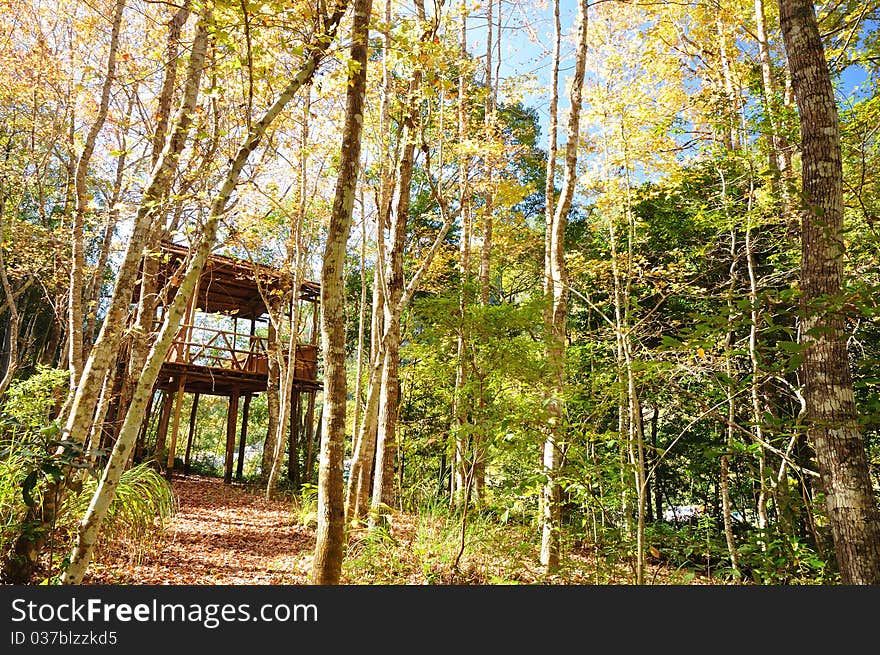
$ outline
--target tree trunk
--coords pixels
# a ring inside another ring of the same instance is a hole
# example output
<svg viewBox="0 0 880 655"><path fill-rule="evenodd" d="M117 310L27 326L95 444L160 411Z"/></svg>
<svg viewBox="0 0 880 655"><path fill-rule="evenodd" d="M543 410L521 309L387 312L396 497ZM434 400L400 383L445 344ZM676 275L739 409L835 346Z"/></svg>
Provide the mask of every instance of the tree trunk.
<svg viewBox="0 0 880 655"><path fill-rule="evenodd" d="M125 0L117 0L112 21L110 42L105 77L102 85L101 96L97 115L84 141L83 149L77 161L74 175L75 195L76 204L71 229L71 252L68 321L68 339L69 353L68 362L71 375L71 391L80 383L83 366L83 335L84 325L83 302L83 279L85 263L84 246L84 225L89 203L87 184L87 176L89 164L96 145L97 138L105 122L109 109L110 95L116 72L116 58Z"/></svg>
<svg viewBox="0 0 880 655"><path fill-rule="evenodd" d="M790 163L788 155L789 145L781 132L776 98L777 86L774 76L769 41L767 34L766 27L764 0L754 0L754 10L756 26L755 34L758 46L759 59L761 64L762 96L766 115L770 130L768 142L769 146L769 153L768 162L771 174L771 191L780 190L787 209L789 202L787 183L780 186L780 178L784 179L790 177Z"/></svg>
<svg viewBox="0 0 880 655"><path fill-rule="evenodd" d="M568 289L564 253L564 242L567 220L575 190L580 129L580 114L587 50L588 1L580 0L579 5L575 71L570 84L569 111L563 182L559 200L555 209L550 239L549 274L552 303L549 323L545 327L547 334L546 357L550 373L547 432L543 450L543 462L546 478L543 493L542 543L540 561L547 574L557 571L560 561L561 531L561 489L557 480L561 467L565 433L565 411L563 397L565 385L565 359Z"/></svg>
<svg viewBox="0 0 880 655"><path fill-rule="evenodd" d="M361 194L361 237L360 260L360 298L358 306L358 324L356 370L352 435L355 443L361 421L364 354L365 323L366 313L366 297L367 293L366 282L366 217L364 209L363 194ZM352 452L354 452L356 445L353 441Z"/></svg>
<svg viewBox="0 0 880 655"><path fill-rule="evenodd" d="M465 147L468 131L468 114L467 77L468 73L467 32L468 4L461 1L459 5L460 19L459 42L458 101L457 111L459 151L458 155L459 197L461 224L458 265L460 278L459 293L459 320L456 349L456 371L453 398L454 443L453 460L452 494L450 500L454 506L462 504L468 476L469 438L466 434L466 427L469 422L469 406L471 401L467 392L467 316L471 267L471 212L468 181L469 169Z"/></svg>
<svg viewBox="0 0 880 655"><path fill-rule="evenodd" d="M377 191L376 246L376 257L372 287L370 343L366 397L363 408L363 415L353 431L351 467L346 495L346 519L357 524L365 514L370 495L373 466L376 445L379 395L374 385L380 385L381 366L385 365L380 346L384 327L384 278L385 256L384 238L386 229L390 221L392 186L392 175L388 172L393 159L392 148L386 136L390 131L390 98L393 92L389 56L391 45L391 0L384 0L384 23L382 27L382 87L379 114L379 131L384 155L379 158L379 183ZM356 402L360 402L360 397L356 395Z"/></svg>
<svg viewBox="0 0 880 655"><path fill-rule="evenodd" d="M88 433L104 374L115 360L119 343L127 326L126 318L133 289L137 281L142 252L160 204L171 185L179 157L187 139L198 94L207 49L209 16L205 15L199 21L191 52L183 98L165 147L158 160L137 212L122 264L119 269L113 294L101 329L87 361L69 411L69 415L63 431L63 437L81 443Z"/></svg>
<svg viewBox="0 0 880 655"><path fill-rule="evenodd" d="M489 168L488 173L488 188L485 194L483 213L482 240L480 255L479 279L480 285L480 303L484 308L490 305L491 278L491 261L492 253L495 171L495 165L491 158L487 158ZM484 125L487 139L495 139L496 88L493 84L492 58L493 52L493 12L494 0L488 0L487 13L485 84L488 90L484 106ZM475 431L473 448L474 452L474 479L472 495L477 505L486 503L485 490L487 458L487 437L482 429ZM479 409L482 413L487 403L485 385L480 383Z"/></svg>
<svg viewBox="0 0 880 655"><path fill-rule="evenodd" d="M760 530L767 530L769 524L768 501L771 491L768 487L769 480L763 423L764 419L760 389L762 384L758 348L758 329L760 318L757 282L752 244L751 215L747 219L745 238L746 259L749 281L750 322L749 327L749 358L751 369L750 392L754 436L758 451L758 460L759 491L757 504L758 526Z"/></svg>
<svg viewBox="0 0 880 655"><path fill-rule="evenodd" d="M730 262L727 301L728 322L731 326L726 333L724 345L725 359L725 373L728 379L725 388L728 411L726 430L726 444L725 451L720 460L720 486L722 505L722 515L724 533L732 570L739 573L739 562L732 522L729 486L730 480L730 460L734 442L736 412L733 361L733 352L734 337L732 325L734 318L734 296L736 289L736 227L730 226ZM725 179L722 175L722 202L726 205L727 200Z"/></svg>
<svg viewBox="0 0 880 655"><path fill-rule="evenodd" d="M318 491L318 522L312 579L315 584L337 584L341 576L345 531L343 475L347 391L345 360L344 289L343 270L360 165L361 141L366 80L369 28L372 0L354 0L354 15L352 27L351 61L357 66L349 68L345 117L341 146L339 170L323 259L321 275L321 297L322 311L321 330L325 369L325 379Z"/></svg>
<svg viewBox="0 0 880 655"><path fill-rule="evenodd" d="M402 148L396 179L396 201L391 224L391 247L387 264L385 308L384 365L382 372L372 500L372 521L378 520L380 506L393 506L394 472L399 394L400 318L402 307L398 307L401 303L405 285L403 263L415 154L415 147L419 132L419 118L422 71L418 68L413 71L409 86L409 96L401 138ZM423 0L414 0L420 24L426 19ZM419 44L429 42L433 30L429 27L422 35Z"/></svg>
<svg viewBox="0 0 880 655"><path fill-rule="evenodd" d="M169 30L166 45L166 53L165 74L159 97L156 114L156 128L152 136L151 164L155 165L158 160L165 143L170 113L176 81L177 65L181 32L190 14L189 2L187 1L177 9L168 24Z"/></svg>
<svg viewBox="0 0 880 655"><path fill-rule="evenodd" d="M122 197L127 148L127 134L130 124L130 120L137 96L137 91L135 87L130 93L129 101L126 113L127 120L126 127L122 132L119 140L118 149L121 153L117 158L114 181L108 205L107 219L103 231L101 248L87 296L83 349L86 354L91 347L98 322L97 315L114 232L119 219L119 211L117 206Z"/></svg>
<svg viewBox="0 0 880 655"><path fill-rule="evenodd" d="M156 310L158 302L158 275L160 267L159 253L161 240L167 236L165 219L161 219L149 228L142 246L142 257L139 262L140 269L139 296L135 317L134 333L138 338L133 338L127 364L127 369L119 395L118 406L122 412L127 410L137 379L138 372L142 369L155 335ZM151 162L154 170L162 155L168 136L169 121L178 69L178 54L182 29L191 13L186 3L176 11L169 23L169 29L166 41L166 62L163 81L156 112L156 128L151 140ZM186 141L184 132L170 140L170 153L178 157ZM190 88L189 84L194 75L202 75L193 67L191 58L185 75L184 90ZM173 182L169 181L163 188L157 189L155 203L163 202L167 197ZM193 48L197 45L194 39ZM190 111L196 107L194 103Z"/></svg>
<svg viewBox="0 0 880 655"><path fill-rule="evenodd" d="M290 300L289 333L286 359L283 345L279 342L274 351L280 378L280 386L278 396L278 417L276 425L277 434L274 440L274 457L266 485L266 499L272 499L281 470L286 433L290 430L289 460L293 464L288 468L291 475L297 470L295 441L297 437L292 420L293 413L291 409L296 368L297 348L301 314L299 292L304 276L304 259L302 230L306 217L307 201L306 197L307 189L308 144L309 132L308 126L311 104L311 87L305 87L299 153L299 190L298 213L291 226L291 236L287 251L287 262L292 270L292 287ZM275 333L281 335L282 315L270 313L270 321L276 325Z"/></svg>
<svg viewBox="0 0 880 655"><path fill-rule="evenodd" d="M268 482L276 456L276 441L279 437L277 426L279 417L279 396L280 376L277 350L280 346L271 320L268 327L267 348L268 369L267 380L267 411L268 415L266 436L263 449L261 471L262 475ZM278 307L269 307L269 312L278 312Z"/></svg>
<svg viewBox="0 0 880 655"><path fill-rule="evenodd" d="M10 317L7 330L8 354L6 365L2 380L0 380L0 398L6 392L18 367L18 345L20 325L20 317L16 300L16 296L9 281L3 251L5 208L5 179L0 176L0 281L10 313Z"/></svg>
<svg viewBox="0 0 880 655"><path fill-rule="evenodd" d="M804 360L801 367L806 407L807 434L815 448L842 581L846 584L880 584L880 516L873 497L863 438L859 426L847 353L843 314L836 306L840 297L843 274L843 186L839 125L834 93L813 6L811 0L780 0L780 18L801 127L803 173L801 215L802 223L801 306L803 314L802 334Z"/></svg>
<svg viewBox="0 0 880 655"><path fill-rule="evenodd" d="M381 354L381 349L377 349L378 360L371 366L367 386L367 394L362 422L355 442L345 503L347 520L356 526L366 513L368 502L371 496L371 485L377 439L376 435L380 397L382 372L384 365L384 358Z"/></svg>
<svg viewBox="0 0 880 655"><path fill-rule="evenodd" d="M221 187L213 201L200 241L182 279L178 291L166 312L163 324L151 349L118 438L88 509L80 524L68 568L62 577L63 584L80 584L92 557L95 543L131 450L153 386L208 258L214 245L220 220L250 156L260 143L269 127L301 87L310 80L335 35L336 28L346 7L339 3L334 6L334 13L325 18L321 37L309 47L303 64L273 104L253 127L231 161Z"/></svg>
<svg viewBox="0 0 880 655"><path fill-rule="evenodd" d="M733 79L729 57L727 50L727 38L721 18L719 13L716 18L716 26L724 92L730 109L725 120L727 129L725 135L725 144L730 151L737 151L740 147L740 133L737 125L739 113L739 98L734 87Z"/></svg>

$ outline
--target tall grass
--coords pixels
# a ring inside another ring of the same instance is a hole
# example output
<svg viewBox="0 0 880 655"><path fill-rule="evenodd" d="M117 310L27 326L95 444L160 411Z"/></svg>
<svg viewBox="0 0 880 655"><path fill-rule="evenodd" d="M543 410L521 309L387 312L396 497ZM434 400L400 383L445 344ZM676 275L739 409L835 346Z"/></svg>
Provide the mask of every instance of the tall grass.
<svg viewBox="0 0 880 655"><path fill-rule="evenodd" d="M99 547L114 550L126 549L134 561L139 560L147 546L152 543L156 534L165 529L175 510L175 500L170 486L164 477L144 462L129 469L123 473L117 487L115 496L103 525ZM85 514L97 487L97 480L89 478L78 493L70 495L62 508L62 515L71 530L76 526L72 524Z"/></svg>
<svg viewBox="0 0 880 655"><path fill-rule="evenodd" d="M465 533L465 546L462 556L458 559L458 552L461 547L461 514L450 511L442 504L426 502L417 514L391 513L391 528L380 527L351 533L344 566L345 579L362 584L514 584L535 582L541 575L537 567L537 546L533 532L527 526L500 524L492 515L471 511Z"/></svg>

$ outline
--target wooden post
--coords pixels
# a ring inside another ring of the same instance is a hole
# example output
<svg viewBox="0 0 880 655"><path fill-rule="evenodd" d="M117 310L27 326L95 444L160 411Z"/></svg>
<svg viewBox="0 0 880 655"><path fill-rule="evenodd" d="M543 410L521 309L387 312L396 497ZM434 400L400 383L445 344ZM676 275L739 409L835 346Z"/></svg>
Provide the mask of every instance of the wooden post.
<svg viewBox="0 0 880 655"><path fill-rule="evenodd" d="M297 488L300 483L300 470L298 458L300 425L301 423L301 394L299 388L293 388L291 395L291 402L288 456L288 477Z"/></svg>
<svg viewBox="0 0 880 655"><path fill-rule="evenodd" d="M187 363L191 363L191 356L190 343L193 337L195 312L197 307L201 284L201 276L196 282L194 291L185 313L185 324L181 333L183 343L180 344L178 350L181 361Z"/></svg>
<svg viewBox="0 0 880 655"><path fill-rule="evenodd" d="M255 372L253 361L254 356L256 352L255 341L255 329L256 319L251 317L249 341L248 342L248 353L245 366L245 370L251 372Z"/></svg>
<svg viewBox="0 0 880 655"><path fill-rule="evenodd" d="M236 469L236 477L239 481L243 479L243 470L248 424L249 410L252 394L249 393L244 396L244 403L242 413L238 458Z"/></svg>
<svg viewBox="0 0 880 655"><path fill-rule="evenodd" d="M235 448L236 427L238 411L239 389L236 384L230 396L227 414L227 426L224 483L230 484L232 480L233 466L233 459Z"/></svg>
<svg viewBox="0 0 880 655"><path fill-rule="evenodd" d="M238 327L237 323L238 319L237 316L233 316L232 346L231 345L232 350L231 355L232 361L231 365L233 370L242 370L243 368L238 361Z"/></svg>
<svg viewBox="0 0 880 655"><path fill-rule="evenodd" d="M181 410L186 380L186 375L182 375L179 381L176 394L173 420L171 428L171 435L167 461L167 472L173 471L174 467L174 459L175 457Z"/></svg>
<svg viewBox="0 0 880 655"><path fill-rule="evenodd" d="M319 305L316 300L313 304L313 309L312 326L311 333L310 344L315 345L318 343L318 336L319 314Z"/></svg>
<svg viewBox="0 0 880 655"><path fill-rule="evenodd" d="M313 466L313 445L315 441L315 437L313 432L314 422L314 415L316 394L316 390L309 391L308 407L306 417L305 433L307 440L306 474L308 482L313 482L312 478Z"/></svg>
<svg viewBox="0 0 880 655"><path fill-rule="evenodd" d="M171 392L165 391L159 423L157 428L156 443L154 453L154 458L157 465L161 466L161 452L165 447L166 438L172 409Z"/></svg>
<svg viewBox="0 0 880 655"><path fill-rule="evenodd" d="M189 431L188 435L184 461L184 475L189 475L191 449L193 444L195 432L198 406L200 395L197 391L193 396L192 406L189 423Z"/></svg>
<svg viewBox="0 0 880 655"><path fill-rule="evenodd" d="M136 441L136 445L133 456L134 462L138 462L142 459L144 443L151 419L151 415L155 404L156 391L154 390L149 399L142 424Z"/></svg>

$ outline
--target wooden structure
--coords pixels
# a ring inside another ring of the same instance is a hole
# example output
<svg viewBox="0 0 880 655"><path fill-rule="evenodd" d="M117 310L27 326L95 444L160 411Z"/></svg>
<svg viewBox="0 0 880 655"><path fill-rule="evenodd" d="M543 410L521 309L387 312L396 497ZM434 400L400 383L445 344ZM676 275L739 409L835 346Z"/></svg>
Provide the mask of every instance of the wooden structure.
<svg viewBox="0 0 880 655"><path fill-rule="evenodd" d="M292 311L292 302L300 302L301 329L295 351L289 444L289 477L299 483L298 444L307 443L310 451L313 438L315 398L322 385L318 378L317 348L320 286L313 282L303 282L297 294L288 294L290 282L280 271L243 260L214 254L208 260L156 382L142 435L151 418L154 400L161 395L156 433L156 454L167 448L167 470L173 470L178 449L182 403L185 392L193 395L183 470L188 472L199 399L202 395L225 396L228 401L224 481L232 481L236 436L239 440L236 477L242 478L249 408L253 396L266 391L269 380L268 346L275 333L263 297L288 297L291 303L286 309ZM188 253L188 248L167 242L162 245L163 260L159 274L159 288L168 288L173 298L175 276L181 275ZM156 321L161 324L164 307L160 305ZM241 409L241 430L237 431L240 405ZM285 348L285 360L290 361L289 349Z"/></svg>

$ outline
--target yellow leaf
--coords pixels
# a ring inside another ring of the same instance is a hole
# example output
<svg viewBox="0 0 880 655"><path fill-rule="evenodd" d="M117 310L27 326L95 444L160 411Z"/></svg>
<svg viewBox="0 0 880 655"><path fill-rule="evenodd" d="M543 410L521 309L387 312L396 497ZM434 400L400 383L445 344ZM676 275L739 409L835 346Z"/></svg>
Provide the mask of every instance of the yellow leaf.
<svg viewBox="0 0 880 655"><path fill-rule="evenodd" d="M700 358L705 360L706 359L706 355L704 350L701 346L697 348L697 353Z"/></svg>

